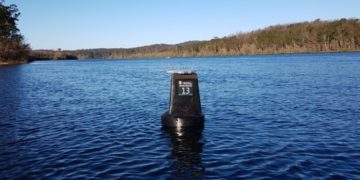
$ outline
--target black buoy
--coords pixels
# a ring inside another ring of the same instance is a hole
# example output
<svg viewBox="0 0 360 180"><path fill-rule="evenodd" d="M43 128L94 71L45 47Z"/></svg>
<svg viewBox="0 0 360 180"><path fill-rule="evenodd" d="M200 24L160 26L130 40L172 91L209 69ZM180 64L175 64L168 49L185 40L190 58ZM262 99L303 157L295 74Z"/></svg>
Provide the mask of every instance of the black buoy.
<svg viewBox="0 0 360 180"><path fill-rule="evenodd" d="M201 107L199 90L197 74L193 71L170 71L171 75L170 98L169 110L162 115L162 125L166 127L204 127L204 116L201 110Z"/></svg>

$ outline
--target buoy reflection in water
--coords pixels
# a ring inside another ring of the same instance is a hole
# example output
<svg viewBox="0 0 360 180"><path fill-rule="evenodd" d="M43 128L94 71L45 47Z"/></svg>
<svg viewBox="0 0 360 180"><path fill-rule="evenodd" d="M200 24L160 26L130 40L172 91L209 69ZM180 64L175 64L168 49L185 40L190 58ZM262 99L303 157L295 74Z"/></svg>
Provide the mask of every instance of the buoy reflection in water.
<svg viewBox="0 0 360 180"><path fill-rule="evenodd" d="M170 168L172 177L182 178L193 177L201 178L205 169L202 163L202 157L201 159L203 148L204 142L202 134L202 128L182 128L179 126L175 128L164 128L162 129L169 137L171 149L171 153L167 159L172 163Z"/></svg>

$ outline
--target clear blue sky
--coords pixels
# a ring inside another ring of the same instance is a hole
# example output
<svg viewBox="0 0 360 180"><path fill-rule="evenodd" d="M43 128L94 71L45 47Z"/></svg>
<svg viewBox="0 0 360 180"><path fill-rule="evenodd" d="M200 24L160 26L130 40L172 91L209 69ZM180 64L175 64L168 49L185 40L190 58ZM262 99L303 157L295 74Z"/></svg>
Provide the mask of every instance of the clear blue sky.
<svg viewBox="0 0 360 180"><path fill-rule="evenodd" d="M330 20L344 18L360 18L360 0L301 0L297 1L281 0L102 0L6 0L5 4L16 4L22 14L18 23L21 32L33 49L57 49L110 48L133 47L158 43L167 43L172 44L192 40L207 40L216 36L221 37L240 32L247 32L272 25L296 22L309 21L319 18L323 20Z"/></svg>

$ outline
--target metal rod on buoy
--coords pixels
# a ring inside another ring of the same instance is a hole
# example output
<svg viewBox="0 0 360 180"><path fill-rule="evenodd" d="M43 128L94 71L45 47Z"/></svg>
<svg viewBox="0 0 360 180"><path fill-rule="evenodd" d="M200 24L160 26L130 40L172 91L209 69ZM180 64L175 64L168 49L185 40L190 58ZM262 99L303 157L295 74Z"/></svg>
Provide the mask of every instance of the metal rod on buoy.
<svg viewBox="0 0 360 180"><path fill-rule="evenodd" d="M195 71L179 71L176 70L172 71L168 71L171 75L170 97L169 110L162 115L162 125L166 127L204 127L204 116L201 109L200 95L199 92L198 79L197 75Z"/></svg>

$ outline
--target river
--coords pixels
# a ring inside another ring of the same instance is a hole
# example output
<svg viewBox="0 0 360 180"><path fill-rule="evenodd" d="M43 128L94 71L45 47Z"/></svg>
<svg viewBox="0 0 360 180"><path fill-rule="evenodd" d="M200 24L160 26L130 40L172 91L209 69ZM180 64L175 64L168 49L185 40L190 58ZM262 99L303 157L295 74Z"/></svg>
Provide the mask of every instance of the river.
<svg viewBox="0 0 360 180"><path fill-rule="evenodd" d="M106 60L56 61L36 61L29 64L0 67L0 179L27 178L114 178L185 179L234 178L251 179L261 178L284 179L337 178L360 179L360 53L320 53L316 54L271 55L226 57ZM170 69L195 69L198 74L202 108L205 115L205 126L203 130L165 130L161 128L161 115L167 110L169 101L170 76L165 71Z"/></svg>

